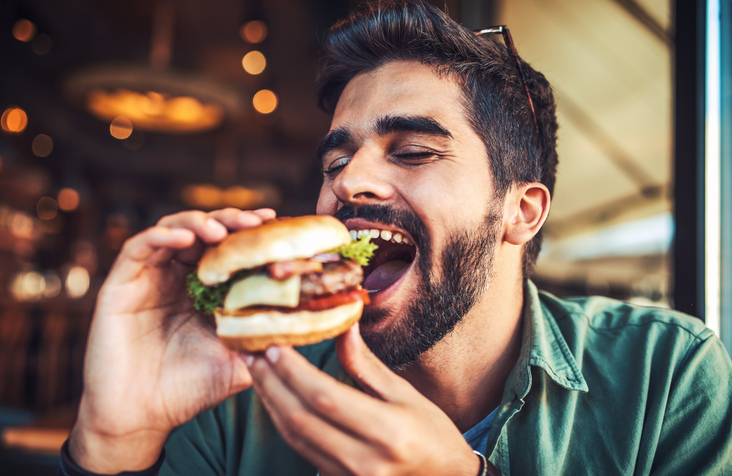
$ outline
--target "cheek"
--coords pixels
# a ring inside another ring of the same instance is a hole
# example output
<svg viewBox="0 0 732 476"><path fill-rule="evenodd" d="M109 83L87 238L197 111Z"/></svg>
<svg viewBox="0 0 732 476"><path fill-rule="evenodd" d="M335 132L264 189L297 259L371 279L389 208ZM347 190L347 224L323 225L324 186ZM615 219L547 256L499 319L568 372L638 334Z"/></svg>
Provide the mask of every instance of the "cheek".
<svg viewBox="0 0 732 476"><path fill-rule="evenodd" d="M337 210L337 205L338 201L337 198L333 192L331 187L327 186L324 184L321 189L316 207L316 213L319 215L333 215Z"/></svg>
<svg viewBox="0 0 732 476"><path fill-rule="evenodd" d="M434 230L446 230L463 228L467 225L482 223L492 196L492 188L489 177L480 172L466 174L461 171L450 168L446 168L438 174L412 181L413 185L405 195L409 197L410 204L417 214L421 215L428 226Z"/></svg>

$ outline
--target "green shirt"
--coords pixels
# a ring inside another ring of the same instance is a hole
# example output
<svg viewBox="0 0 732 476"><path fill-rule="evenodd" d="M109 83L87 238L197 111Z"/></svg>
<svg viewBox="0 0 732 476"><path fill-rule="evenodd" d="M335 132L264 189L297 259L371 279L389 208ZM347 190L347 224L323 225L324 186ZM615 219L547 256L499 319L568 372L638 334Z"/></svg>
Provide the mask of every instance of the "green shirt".
<svg viewBox="0 0 732 476"><path fill-rule="evenodd" d="M673 311L632 306L618 301L598 297L564 300L537 291L530 281L526 286L520 356L506 383L501 404L492 427L485 454L504 475L568 474L667 475L732 474L732 364L720 341L698 320ZM166 444L167 458L161 474L294 475L315 475L316 469L291 449L279 435L251 388L177 429ZM341 381L350 382L337 361L332 341L299 349L313 363Z"/></svg>

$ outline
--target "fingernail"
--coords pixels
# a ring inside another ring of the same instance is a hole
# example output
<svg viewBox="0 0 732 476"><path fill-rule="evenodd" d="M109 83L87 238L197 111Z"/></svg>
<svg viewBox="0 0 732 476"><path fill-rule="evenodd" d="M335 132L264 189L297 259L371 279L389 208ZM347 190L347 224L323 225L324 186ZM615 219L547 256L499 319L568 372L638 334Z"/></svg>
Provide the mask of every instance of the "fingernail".
<svg viewBox="0 0 732 476"><path fill-rule="evenodd" d="M280 356L280 349L276 346L272 346L267 349L265 353L266 358L272 363L276 363L278 360Z"/></svg>

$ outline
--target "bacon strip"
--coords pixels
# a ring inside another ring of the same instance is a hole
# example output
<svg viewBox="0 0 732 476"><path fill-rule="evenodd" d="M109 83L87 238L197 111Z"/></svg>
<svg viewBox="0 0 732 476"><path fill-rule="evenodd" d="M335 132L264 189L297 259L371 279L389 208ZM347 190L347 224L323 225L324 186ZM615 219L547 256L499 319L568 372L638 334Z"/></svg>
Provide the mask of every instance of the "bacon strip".
<svg viewBox="0 0 732 476"><path fill-rule="evenodd" d="M296 275L301 275L315 272L319 272L323 270L323 264L320 262L312 260L291 260L293 261L288 261L272 263L267 266L267 271L270 278L277 280L284 280Z"/></svg>

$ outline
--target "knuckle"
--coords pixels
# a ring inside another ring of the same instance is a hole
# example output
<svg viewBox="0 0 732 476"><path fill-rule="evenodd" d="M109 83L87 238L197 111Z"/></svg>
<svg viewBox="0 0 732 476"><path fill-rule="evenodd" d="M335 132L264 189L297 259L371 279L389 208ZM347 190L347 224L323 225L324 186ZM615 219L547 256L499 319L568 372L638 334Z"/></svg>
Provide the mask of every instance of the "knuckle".
<svg viewBox="0 0 732 476"><path fill-rule="evenodd" d="M193 221L202 222L203 222L208 219L209 215L205 212L200 210L192 210L194 211L186 212L182 212L184 213L188 213L190 217Z"/></svg>
<svg viewBox="0 0 732 476"><path fill-rule="evenodd" d="M159 226L163 225L172 221L174 221L180 217L184 212L180 212L164 216L159 219L156 224Z"/></svg>
<svg viewBox="0 0 732 476"><path fill-rule="evenodd" d="M287 362L283 362L281 358L275 365L276 371L285 382L292 382L296 376L291 366Z"/></svg>
<svg viewBox="0 0 732 476"><path fill-rule="evenodd" d="M236 208L232 207L227 207L225 208L210 212L209 215L232 215L238 213L240 210Z"/></svg>
<svg viewBox="0 0 732 476"><path fill-rule="evenodd" d="M302 433L307 427L307 414L301 410L290 412L283 417L283 422L286 428L282 429L293 437Z"/></svg>
<svg viewBox="0 0 732 476"><path fill-rule="evenodd" d="M387 449L388 458L394 461L404 461L408 459L410 455L414 455L416 450L412 437L408 433L401 429L394 429L390 434L388 450Z"/></svg>
<svg viewBox="0 0 732 476"><path fill-rule="evenodd" d="M312 404L315 410L322 413L328 413L332 412L336 409L336 405L335 401L329 393L322 391L317 391L313 397Z"/></svg>
<svg viewBox="0 0 732 476"><path fill-rule="evenodd" d="M120 249L120 254L128 254L132 252L138 242L142 242L150 236L153 232L153 228L150 228L143 231L124 240Z"/></svg>
<svg viewBox="0 0 732 476"><path fill-rule="evenodd" d="M390 470L387 465L379 461L371 461L369 465L365 468L364 475L367 476L389 476L392 474Z"/></svg>

